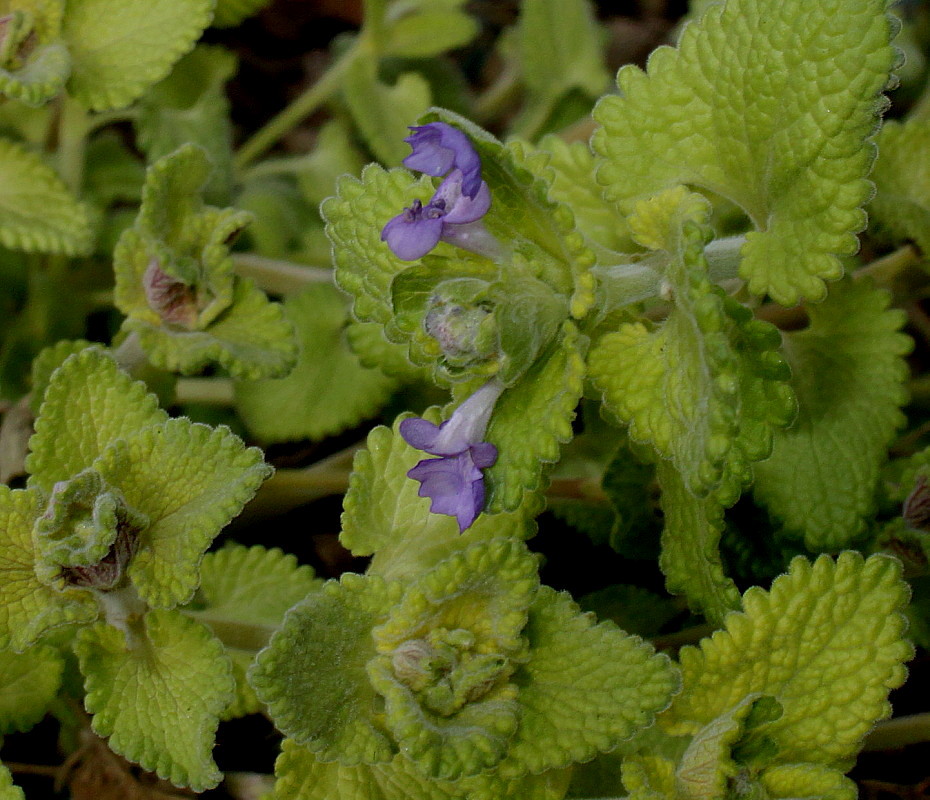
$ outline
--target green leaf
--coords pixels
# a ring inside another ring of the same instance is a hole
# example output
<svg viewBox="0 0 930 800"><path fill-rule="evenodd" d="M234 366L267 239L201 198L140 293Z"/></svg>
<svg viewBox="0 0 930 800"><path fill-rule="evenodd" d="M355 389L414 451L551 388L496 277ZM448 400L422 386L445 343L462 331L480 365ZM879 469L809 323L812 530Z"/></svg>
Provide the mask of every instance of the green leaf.
<svg viewBox="0 0 930 800"><path fill-rule="evenodd" d="M520 725L502 769L503 774L535 773L589 760L599 751L607 751L653 723L654 715L665 708L679 687L679 677L666 655L657 655L652 646L606 622L595 624L590 615L581 613L568 595L543 586L531 609L525 634L530 646L530 659L515 672L514 681L519 687Z"/></svg>
<svg viewBox="0 0 930 800"><path fill-rule="evenodd" d="M911 348L910 339L898 332L905 318L901 311L888 309L889 294L874 289L866 282L836 284L826 302L809 308L810 326L802 331L786 334L785 352L794 374L791 381L799 402L799 416L789 429L777 433L771 458L755 466L755 497L784 522L786 535L802 538L810 550L839 549L862 534L873 507L879 473L890 439L904 420L899 408L906 400L903 383L909 372L903 357Z"/></svg>
<svg viewBox="0 0 930 800"><path fill-rule="evenodd" d="M55 649L44 645L37 645L20 654L0 651L0 733L10 733L16 731L27 731L43 718L48 711L60 687L64 661Z"/></svg>
<svg viewBox="0 0 930 800"><path fill-rule="evenodd" d="M30 442L30 452L26 460L26 468L31 473L30 484L50 493L55 482L68 479L90 466L109 444L130 435L143 428L163 423L168 415L159 408L157 398L147 392L145 384L133 380L119 368L110 356L97 348L91 348L68 357L52 375L35 426L35 433Z"/></svg>
<svg viewBox="0 0 930 800"><path fill-rule="evenodd" d="M889 41L895 27L886 12L887 0L851 0L838 15L832 6L795 0L775 4L753 0L734 0L710 7L700 21L686 26L677 49L659 48L651 55L646 73L630 65L617 74L621 95L605 97L594 112L603 127L594 135L594 149L607 159L597 172L609 195L628 210L632 201L680 183L705 188L736 202L749 216L756 230L748 235L739 272L754 293L767 293L784 305L794 305L802 296L816 302L826 295L824 281L838 279L844 270L838 256L854 253L858 247L856 234L867 222L861 206L870 198L871 186L867 177L876 150L870 142L882 104L881 95L897 56ZM799 19L806 33L802 40L797 37Z"/></svg>
<svg viewBox="0 0 930 800"><path fill-rule="evenodd" d="M191 49L212 18L213 0L153 0L143 6L127 5L119 0L69 0L63 22L61 34L71 54L72 72L68 85L68 92L87 107L97 111L127 106L143 94L146 89L166 76L175 62Z"/></svg>
<svg viewBox="0 0 930 800"><path fill-rule="evenodd" d="M212 26L224 28L236 26L249 17L255 14L268 4L269 0L217 0Z"/></svg>
<svg viewBox="0 0 930 800"><path fill-rule="evenodd" d="M752 477L752 462L765 458L772 448L772 428L789 422L795 411L793 396L785 382L790 372L777 350L781 338L773 325L753 318L751 312L710 282L704 249L707 233L699 224L706 223L707 207L703 200L681 190L671 190L639 205L630 223L635 238L648 247L668 252L671 259L664 276L675 305L665 322L652 329L642 322L623 323L618 331L601 337L589 355L590 378L602 393L606 408L622 423L629 424L632 440L651 444L660 458L672 461L689 491L699 495L714 493L726 506L732 504Z"/></svg>
<svg viewBox="0 0 930 800"><path fill-rule="evenodd" d="M613 584L582 596L577 602L583 611L594 613L599 620L609 620L625 631L648 638L656 636L662 628L681 613L672 599L631 584Z"/></svg>
<svg viewBox="0 0 930 800"><path fill-rule="evenodd" d="M857 785L838 770L821 765L804 763L779 765L763 771L758 779L767 796L775 800L806 797L815 797L821 800L855 800L859 795Z"/></svg>
<svg viewBox="0 0 930 800"><path fill-rule="evenodd" d="M663 721L669 730L692 734L751 694L772 695L784 710L779 719L760 725L756 730L773 741L778 749L778 763L809 762L847 769L873 724L891 713L887 692L903 683L907 673L904 664L913 654L913 647L902 637L907 624L901 612L907 603L908 589L901 579L899 561L879 554L864 560L858 553L843 552L836 561L823 555L812 564L800 556L792 561L788 574L775 579L769 592L754 586L743 595L743 612L727 616L725 629L702 641L700 647L685 647L680 654L684 688Z"/></svg>
<svg viewBox="0 0 930 800"><path fill-rule="evenodd" d="M714 498L697 498L684 484L681 476L669 462L660 462L657 474L662 491L661 504L665 522L661 542L660 566L666 577L666 589L673 594L683 594L693 610L702 612L711 623L720 624L728 612L740 608L739 591L731 578L724 572L719 549L720 538L724 528L723 508Z"/></svg>
<svg viewBox="0 0 930 800"><path fill-rule="evenodd" d="M0 61L0 94L31 106L40 106L57 95L63 87L70 73L71 61L67 48L58 40L64 4L62 0L22 0L11 7L9 3L4 4L4 53Z"/></svg>
<svg viewBox="0 0 930 800"><path fill-rule="evenodd" d="M57 368L70 356L92 346L90 342L83 340L62 340L41 350L32 362L31 377L30 407L34 415L38 416L39 410L52 375Z"/></svg>
<svg viewBox="0 0 930 800"><path fill-rule="evenodd" d="M356 454L345 499L340 542L357 556L374 555L368 572L388 579L409 580L424 573L444 559L472 543L502 536L525 540L535 533L531 510L524 505L513 512L494 515L480 514L472 526L461 534L453 516L429 513L430 499L418 495L419 484L405 474L423 458L423 453L409 446L397 431L402 417L395 422L393 430L380 425L369 433L367 447ZM422 416L435 424L440 420L438 409L432 408Z"/></svg>
<svg viewBox="0 0 930 800"><path fill-rule="evenodd" d="M98 617L98 606L89 592L72 589L58 592L40 581L35 572L35 553L32 538L33 526L41 511L36 491L11 490L3 485L0 489L0 649L11 648L21 653L47 631L59 625L90 622Z"/></svg>
<svg viewBox="0 0 930 800"><path fill-rule="evenodd" d="M286 611L322 585L311 567L297 564L297 558L276 548L269 549L259 546L249 548L239 545L228 545L219 550L205 555L200 568L201 583L192 603L185 608L185 613L216 628L229 623L234 631L237 625L253 625L271 629L280 627ZM236 699L222 716L226 719L260 711L261 705L246 679L246 672L254 657L254 652L227 645L237 686Z"/></svg>
<svg viewBox="0 0 930 800"><path fill-rule="evenodd" d="M378 696L367 677L366 664L377 654L370 632L400 599L404 587L400 583L345 573L339 581L330 581L292 609L268 646L258 654L249 679L259 698L266 706L276 725L284 734L315 753L324 761L336 761L346 766L383 763L391 760L398 750L384 729L383 716L377 712Z"/></svg>
<svg viewBox="0 0 930 800"><path fill-rule="evenodd" d="M559 456L559 444L571 440L575 409L581 396L587 340L570 321L566 321L555 341L514 386L507 389L497 402L485 439L497 447L498 459L492 467L484 471L486 486L486 512L493 514L516 509L524 499L524 492L537 490L542 485L544 464L556 461Z"/></svg>
<svg viewBox="0 0 930 800"><path fill-rule="evenodd" d="M368 322L361 322L350 319L345 326L345 335L352 351L356 353L362 365L369 368L375 368L404 383L429 382L429 371L422 367L414 366L407 357L407 347L387 340L380 325Z"/></svg>
<svg viewBox="0 0 930 800"><path fill-rule="evenodd" d="M181 417L144 429L109 448L95 463L95 467L112 484L121 490L130 506L148 517L150 522L140 535L138 547L128 569L129 577L143 599L153 607L168 608L189 601L199 582L199 565L205 551L216 536L238 513L272 471L257 448L248 448L225 426L212 428Z"/></svg>
<svg viewBox="0 0 930 800"><path fill-rule="evenodd" d="M449 50L464 46L473 39L480 29L477 21L459 8L464 4L463 0L416 0L412 3L396 3L389 7L386 17L386 29L382 52L386 55L404 58L428 58Z"/></svg>
<svg viewBox="0 0 930 800"><path fill-rule="evenodd" d="M21 789L12 783L12 777L9 771L4 765L0 764L0 800L25 800L25 796Z"/></svg>
<svg viewBox="0 0 930 800"><path fill-rule="evenodd" d="M119 204L118 212L129 216L129 209L123 205L129 203L134 206L140 203L145 176L144 166L137 155L128 148L121 135L112 129L107 129L87 143L83 189L96 205L106 209ZM97 252L111 252L104 249L103 236L98 235Z"/></svg>
<svg viewBox="0 0 930 800"><path fill-rule="evenodd" d="M360 57L355 59L346 72L342 87L350 111L366 143L377 158L384 164L397 165L409 152L409 147L402 141L408 133L407 128L429 108L431 95L429 85L420 74L412 72L402 73L393 86L388 86L379 80L377 59L370 57Z"/></svg>
<svg viewBox="0 0 930 800"><path fill-rule="evenodd" d="M318 440L352 427L375 414L396 387L396 382L379 371L363 367L358 358L348 347L343 336L347 313L345 298L333 285L317 284L285 299L284 310L297 332L300 351L296 366L288 377L274 381L236 382L236 407L247 427L263 442L278 442L306 438Z"/></svg>
<svg viewBox="0 0 930 800"><path fill-rule="evenodd" d="M889 120L885 122L878 137L879 155L871 176L875 183L876 191L869 208L872 218L897 239L910 239L916 242L922 252L930 252L930 170L927 165L930 154L930 126L927 119L918 116L903 122Z"/></svg>
<svg viewBox="0 0 930 800"><path fill-rule="evenodd" d="M230 703L234 688L231 666L221 643L201 624L174 611L149 611L127 639L122 631L103 623L81 630L75 646L85 680L87 710L93 715L92 726L97 735L108 737L110 749L179 786L186 786L198 792L217 785L222 776L210 756L221 711Z"/></svg>
<svg viewBox="0 0 930 800"><path fill-rule="evenodd" d="M32 252L73 255L84 254L91 246L91 230L86 208L79 203L56 173L36 154L20 145L0 138L0 244L11 249Z"/></svg>
<svg viewBox="0 0 930 800"><path fill-rule="evenodd" d="M228 200L232 185L232 135L228 101L223 88L237 70L237 60L234 54L220 47L201 45L177 62L169 76L151 88L140 100L138 117L133 118L138 142L150 163L169 154L189 141L204 148L214 169L204 188L205 193L221 202Z"/></svg>
<svg viewBox="0 0 930 800"><path fill-rule="evenodd" d="M316 207L329 197L334 194L338 178L343 175L356 175L361 172L367 160L359 150L353 139L351 126L346 119L337 118L328 121L320 127L314 149L309 155L300 157L291 163L301 191L306 200ZM268 162L269 166L280 163L273 160Z"/></svg>

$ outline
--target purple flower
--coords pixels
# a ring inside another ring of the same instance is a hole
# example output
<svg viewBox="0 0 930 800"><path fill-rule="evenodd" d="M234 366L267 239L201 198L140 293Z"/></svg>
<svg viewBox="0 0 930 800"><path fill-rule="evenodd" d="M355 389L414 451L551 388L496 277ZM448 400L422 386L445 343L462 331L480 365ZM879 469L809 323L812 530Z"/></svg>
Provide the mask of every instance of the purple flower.
<svg viewBox="0 0 930 800"><path fill-rule="evenodd" d="M479 389L458 407L451 417L438 426L422 418L407 418L400 423L400 432L405 441L415 448L440 457L422 460L406 474L420 483L419 496L431 498L431 511L456 517L461 532L470 526L484 507L484 489L482 469L492 466L498 457L494 445L482 441L495 404L504 388L497 380L491 380Z"/></svg>
<svg viewBox="0 0 930 800"><path fill-rule="evenodd" d="M455 168L462 171L462 192L473 200L482 188L480 159L469 139L464 133L447 123L437 122L421 126L410 127L412 134L403 140L411 146L413 152L403 160L403 164L409 168L436 177L443 177Z"/></svg>

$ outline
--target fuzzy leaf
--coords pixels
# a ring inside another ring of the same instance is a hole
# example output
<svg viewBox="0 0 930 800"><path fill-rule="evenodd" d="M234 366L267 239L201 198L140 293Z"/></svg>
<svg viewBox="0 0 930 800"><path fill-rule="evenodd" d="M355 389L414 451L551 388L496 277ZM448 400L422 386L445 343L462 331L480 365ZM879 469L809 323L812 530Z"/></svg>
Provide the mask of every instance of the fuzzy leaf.
<svg viewBox="0 0 930 800"><path fill-rule="evenodd" d="M27 56L23 65L16 69L0 67L0 94L31 106L39 106L47 102L60 93L70 73L71 61L67 48L59 41L54 40L42 42L41 38L34 50Z"/></svg>
<svg viewBox="0 0 930 800"><path fill-rule="evenodd" d="M356 455L344 504L340 542L357 556L374 555L369 572L390 579L409 579L419 575L468 544L498 536L509 536L519 539L529 538L536 532L529 509L522 507L513 512L494 515L480 514L472 526L460 534L457 523L452 516L429 513L430 499L418 495L419 484L405 474L423 457L423 453L409 446L398 433L399 418L392 429L380 426L370 432L366 448ZM439 421L438 409L430 409L423 416L435 424Z"/></svg>
<svg viewBox="0 0 930 800"><path fill-rule="evenodd" d="M75 645L86 687L85 707L93 716L92 727L97 734L108 738L110 749L179 786L187 786L198 792L217 785L222 776L210 756L220 713L230 702L234 688L231 666L222 645L203 625L174 611L154 611L147 612L138 630L132 632L136 646L128 646L123 632L103 622L81 631Z"/></svg>
<svg viewBox="0 0 930 800"><path fill-rule="evenodd" d="M687 26L676 49L659 48L651 55L646 73L630 65L618 73L619 96L605 97L594 112L603 127L594 135L594 148L607 159L597 174L611 198L625 204L681 182L708 189L739 204L758 230L748 235L739 272L754 293L768 293L781 304L792 305L802 296L817 302L826 295L824 281L839 278L844 270L838 256L857 251L856 234L867 221L861 206L871 197L867 176L876 150L870 142L882 104L881 95L897 56L889 43L894 27L886 12L887 0L857 0L811 4L801 0L773 4L756 0L734 0L710 7L700 21Z"/></svg>
<svg viewBox="0 0 930 800"><path fill-rule="evenodd" d="M2 764L0 764L0 800L25 800L25 796L21 789L13 784L11 775L8 769Z"/></svg>
<svg viewBox="0 0 930 800"><path fill-rule="evenodd" d="M0 733L10 733L16 731L27 731L43 718L48 711L60 687L64 661L54 648L44 645L39 645L30 648L23 653L0 652Z"/></svg>
<svg viewBox="0 0 930 800"><path fill-rule="evenodd" d="M32 252L73 255L84 254L91 245L91 230L86 208L80 204L56 173L37 155L20 145L0 138L0 244L11 249Z"/></svg>
<svg viewBox="0 0 930 800"><path fill-rule="evenodd" d="M779 765L763 771L758 780L767 796L774 800L804 798L818 798L818 800L855 800L859 795L857 785L838 770L817 764L802 763Z"/></svg>
<svg viewBox="0 0 930 800"><path fill-rule="evenodd" d="M51 377L55 370L70 356L92 346L90 342L83 340L62 340L41 350L33 360L31 370L31 382L30 407L34 415L38 416L39 410Z"/></svg>
<svg viewBox="0 0 930 800"><path fill-rule="evenodd" d="M391 760L397 751L383 726L382 715L378 713L378 697L368 678L365 665L377 654L370 632L400 599L404 587L400 583L345 573L339 581L330 581L292 609L268 646L260 652L249 674L250 682L279 729L298 744L305 746L325 761L336 761L346 766L383 763Z"/></svg>
<svg viewBox="0 0 930 800"><path fill-rule="evenodd" d="M907 624L901 611L906 604L908 592L900 577L900 562L878 554L866 560L857 553L843 552L836 561L823 555L812 564L800 556L792 561L789 572L774 581L769 593L755 586L743 595L744 612L728 615L724 628L695 647L685 647L680 654L684 686L663 723L681 733L693 733L747 697L755 693L773 696L784 711L780 717L757 728L778 747L778 763L809 762L847 769L873 723L891 714L887 691L902 684L906 676L905 662L913 655L912 646L902 637ZM813 693L810 686L822 687Z"/></svg>
<svg viewBox="0 0 930 800"><path fill-rule="evenodd" d="M122 490L128 505L147 516L150 521L140 537L139 548L128 569L130 579L144 600L154 607L169 608L188 601L199 583L199 565L205 551L216 536L239 512L271 471L258 448L248 448L225 426L212 428L181 417L143 430L108 449L94 465L111 484Z"/></svg>
<svg viewBox="0 0 930 800"><path fill-rule="evenodd" d="M45 632L60 625L93 621L98 615L98 606L89 592L72 589L58 592L40 581L35 572L35 554L32 536L33 525L41 512L38 495L32 490L11 490L4 486L0 488L0 648L10 648L22 652Z"/></svg>
<svg viewBox="0 0 930 800"><path fill-rule="evenodd" d="M72 72L68 85L68 92L89 108L97 111L128 106L149 87L166 76L175 62L191 49L212 18L213 0L154 0L143 5L128 5L118 0L69 0L61 34L72 56Z"/></svg>
<svg viewBox="0 0 930 800"><path fill-rule="evenodd" d="M674 466L665 461L658 466L657 476L662 489L661 506L665 520L661 543L660 566L666 577L666 587L671 594L684 594L692 610L701 612L713 623L720 624L727 613L740 608L740 597L737 587L724 571L719 550L720 537L724 527L723 508L714 498L698 498L688 490Z"/></svg>
<svg viewBox="0 0 930 800"><path fill-rule="evenodd" d="M905 318L901 311L888 309L889 296L864 282L836 284L826 302L808 309L811 325L803 331L786 334L785 352L792 369L792 385L800 403L798 417L789 429L777 432L771 458L755 466L755 497L784 522L786 534L802 539L810 550L835 550L847 545L864 532L866 519L873 509L875 491L888 443L904 419L899 409L906 399L903 383L909 373L902 356L911 349L910 339L898 332Z"/></svg>
<svg viewBox="0 0 930 800"><path fill-rule="evenodd" d="M902 123L891 119L885 122L878 137L879 153L872 175L876 188L876 193L870 204L870 213L879 224L898 239L913 239L924 253L930 252L930 144L930 125L925 117L917 116Z"/></svg>
<svg viewBox="0 0 930 800"><path fill-rule="evenodd" d="M595 624L591 616L580 612L568 595L543 586L531 608L526 633L531 650L529 660L515 673L514 680L519 687L520 725L507 757L505 774L527 771L535 773L591 759L598 751L606 751L650 725L656 713L664 709L679 686L678 674L666 656L658 654L638 637L627 634L609 622Z"/></svg>
<svg viewBox="0 0 930 800"><path fill-rule="evenodd" d="M323 582L315 578L313 569L306 565L298 566L296 558L279 550L256 546L249 548L239 545L229 545L219 550L205 555L200 567L201 583L192 603L185 608L186 613L211 625L221 625L225 622L259 626L269 629L279 628L286 612L307 595L321 586ZM246 672L254 657L254 652L226 646L231 658L237 686L236 700L223 714L224 719L257 712L262 707L246 679Z"/></svg>
<svg viewBox="0 0 930 800"><path fill-rule="evenodd" d="M333 286L319 283L285 299L284 312L296 329L300 348L297 364L288 377L274 381L240 382L236 384L236 405L247 427L263 442L278 442L306 438L318 440L352 427L376 413L397 385L380 371L363 367L342 336L347 314L344 296Z"/></svg>
<svg viewBox="0 0 930 800"><path fill-rule="evenodd" d="M145 384L133 380L119 368L111 356L94 347L70 356L52 375L39 413L26 462L27 470L31 473L30 484L49 492L57 481L68 479L90 466L109 444L146 427L163 423L168 415L159 408L157 398L147 392Z"/></svg>

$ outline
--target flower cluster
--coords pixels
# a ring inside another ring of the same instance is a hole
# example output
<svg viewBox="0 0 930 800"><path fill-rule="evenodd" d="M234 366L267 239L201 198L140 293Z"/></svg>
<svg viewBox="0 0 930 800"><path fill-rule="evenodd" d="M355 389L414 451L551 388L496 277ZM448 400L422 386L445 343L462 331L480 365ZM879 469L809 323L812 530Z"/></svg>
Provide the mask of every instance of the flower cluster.
<svg viewBox="0 0 930 800"><path fill-rule="evenodd" d="M485 229L480 220L491 206L490 189L482 179L480 158L466 135L449 124L439 122L410 128L414 132L405 139L414 150L403 162L405 166L444 179L427 205L418 200L384 225L381 236L398 258L408 261L416 260L427 254L442 240L484 255L496 254L496 242Z"/></svg>
<svg viewBox="0 0 930 800"><path fill-rule="evenodd" d="M420 482L419 496L431 498L431 511L456 517L461 532L470 526L484 507L484 487L482 469L492 466L498 457L494 444L482 441L495 404L504 388L497 380L491 380L475 392L457 408L450 418L438 426L422 418L407 418L400 423L400 432L405 441L413 447L439 457L422 460L408 472L408 476Z"/></svg>

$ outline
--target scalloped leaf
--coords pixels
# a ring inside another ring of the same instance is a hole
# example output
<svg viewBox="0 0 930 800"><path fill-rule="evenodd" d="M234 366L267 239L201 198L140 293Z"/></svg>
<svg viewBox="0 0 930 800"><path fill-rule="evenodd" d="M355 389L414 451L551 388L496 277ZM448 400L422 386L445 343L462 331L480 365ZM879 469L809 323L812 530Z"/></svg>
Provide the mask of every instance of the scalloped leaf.
<svg viewBox="0 0 930 800"><path fill-rule="evenodd" d="M0 67L0 94L34 107L43 105L61 92L70 74L71 68L71 59L67 48L59 41L47 41L38 45L28 56L25 63L17 69L11 70Z"/></svg>
<svg viewBox="0 0 930 800"><path fill-rule="evenodd" d="M375 414L398 384L379 370L365 368L346 344L343 334L347 313L345 297L333 286L318 283L284 299L284 311L296 330L300 350L294 370L285 378L273 381L236 382L236 407L249 430L262 442L280 442L306 438L318 440L352 427Z"/></svg>
<svg viewBox="0 0 930 800"><path fill-rule="evenodd" d="M28 730L41 720L49 710L61 684L64 661L54 648L44 645L37 645L20 654L0 651L0 734Z"/></svg>
<svg viewBox="0 0 930 800"><path fill-rule="evenodd" d="M676 468L667 462L661 462L657 470L657 477L662 490L661 505L664 517L664 526L661 541L660 566L666 577L666 589L673 594L684 594L692 610L702 612L710 622L719 625L729 611L741 609L739 592L734 582L724 571L719 548L720 538L724 528L724 509L714 498L698 498L688 490Z"/></svg>
<svg viewBox="0 0 930 800"><path fill-rule="evenodd" d="M430 499L418 496L419 484L405 474L423 457L423 453L407 444L397 430L404 415L396 420L392 430L381 425L369 433L367 447L356 454L345 499L340 542L358 556L374 555L368 572L387 579L408 580L421 574L470 543L501 536L526 539L535 534L536 527L532 520L534 510L524 505L513 512L494 515L481 514L464 533L460 533L457 522L451 516L430 513ZM440 418L437 408L426 410L423 417L436 424Z"/></svg>
<svg viewBox="0 0 930 800"><path fill-rule="evenodd" d="M799 402L799 414L792 427L776 433L771 458L755 466L754 496L784 523L786 535L803 539L809 550L837 550L862 535L874 506L876 489L887 446L904 419L899 407L907 400L904 386L909 370L902 356L912 348L910 338L898 332L905 319L902 311L888 308L889 295L864 281L835 284L826 302L809 308L810 326L804 330L786 334L785 352L793 373L791 382Z"/></svg>
<svg viewBox="0 0 930 800"><path fill-rule="evenodd" d="M199 583L199 567L205 551L216 536L238 513L272 471L257 448L248 448L225 426L213 428L181 417L144 429L109 448L93 465L109 483L121 489L128 505L147 516L151 520L140 536L139 547L128 568L128 575L142 598L155 608L169 608L188 601Z"/></svg>
<svg viewBox="0 0 930 800"><path fill-rule="evenodd" d="M12 781L12 777L8 769L2 764L0 764L0 800L26 800L24 793L19 787L14 785Z"/></svg>
<svg viewBox="0 0 930 800"><path fill-rule="evenodd" d="M602 127L593 138L594 148L606 158L597 175L611 197L626 207L634 200L682 182L708 189L739 204L758 229L747 237L740 272L755 294L767 293L784 305L794 305L800 297L821 301L826 292L824 281L838 279L844 270L838 257L859 249L855 234L865 226L864 206L872 189L867 177L876 150L870 141L882 106L881 94L897 57L889 42L894 29L885 0L849 0L838 14L834 5L793 0L775 4L758 0L734 0L710 7L700 21L687 26L676 49L664 47L652 52L646 73L631 65L620 70L617 79L621 94L604 98L594 112ZM806 36L797 38L800 23Z"/></svg>
<svg viewBox="0 0 930 800"><path fill-rule="evenodd" d="M90 592L71 589L59 592L39 581L35 569L35 554L32 536L33 526L41 511L37 493L30 490L12 490L0 485L0 649L11 648L21 653L48 630L61 625L91 622L97 618L99 610Z"/></svg>
<svg viewBox="0 0 930 800"><path fill-rule="evenodd" d="M497 403L485 439L497 447L498 457L494 465L484 471L486 486L486 512L491 514L515 510L524 499L525 492L539 489L543 480L544 464L556 461L559 456L559 445L571 439L575 409L581 397L585 370L584 362L587 340L570 321L566 321L555 341L524 374L517 383L506 390Z"/></svg>
<svg viewBox="0 0 930 800"><path fill-rule="evenodd" d="M74 196L54 170L45 163L39 155L14 142L0 138L0 244L11 249L29 252L75 255L86 253L90 249L92 235L87 210Z"/></svg>
<svg viewBox="0 0 930 800"><path fill-rule="evenodd" d="M250 624L272 629L280 627L285 614L289 609L323 584L309 565L298 565L296 557L275 548L269 549L259 546L249 548L233 544L205 555L200 567L201 582L194 599L184 612L211 625L227 623ZM261 704L246 679L246 673L254 658L254 652L226 646L231 658L237 687L236 698L223 715L223 720L259 711Z"/></svg>
<svg viewBox="0 0 930 800"><path fill-rule="evenodd" d="M855 800L859 795L857 785L839 771L822 765L804 763L779 765L763 771L759 777L759 781L767 795L774 800L815 797L821 800Z"/></svg>
<svg viewBox="0 0 930 800"><path fill-rule="evenodd" d="M201 791L217 785L222 777L211 756L220 713L230 702L234 689L231 665L221 643L201 624L175 611L148 611L128 641L123 632L102 622L81 631L75 645L86 687L85 707L93 715L92 728L98 735L108 737L110 749L175 784Z"/></svg>
<svg viewBox="0 0 930 800"><path fill-rule="evenodd" d="M72 73L68 83L68 92L91 110L99 111L127 106L143 94L146 89L166 76L178 59L192 48L212 18L214 0L151 0L144 5L126 4L120 0L69 0L61 33L72 57Z"/></svg>
<svg viewBox="0 0 930 800"><path fill-rule="evenodd" d="M277 726L284 734L315 753L324 761L336 761L345 766L383 763L391 760L398 751L383 726L382 715L378 712L379 698L369 680L365 665L377 654L371 635L372 629L382 622L403 593L403 584L347 573L338 581L330 581L289 611L284 622L267 647L259 653L249 675L250 682Z"/></svg>
<svg viewBox="0 0 930 800"><path fill-rule="evenodd" d="M84 340L62 340L42 349L32 361L31 374L30 408L33 414L37 416L51 377L55 370L71 355L93 346L91 342Z"/></svg>
<svg viewBox="0 0 930 800"><path fill-rule="evenodd" d="M596 753L609 750L651 724L656 714L666 708L680 684L677 672L666 655L657 655L652 646L623 631L610 622L595 623L591 615L582 613L568 595L543 586L531 608L525 633L530 647L530 659L516 671L513 680L519 687L520 725L501 772L506 775L518 775L524 771L536 773L591 759Z"/></svg>
<svg viewBox="0 0 930 800"><path fill-rule="evenodd" d="M908 586L901 580L898 560L877 554L866 559L856 552L843 552L836 561L821 555L813 564L800 556L792 561L788 574L776 578L769 593L755 586L743 594L743 612L727 616L724 628L695 647L686 647L679 653L684 686L663 722L669 730L692 734L750 694L772 695L784 711L778 719L759 726L756 730L777 745L778 763L807 762L847 769L874 723L892 713L887 692L903 683L907 674L904 663L913 656L913 647L904 637L907 621L901 612L908 601Z"/></svg>

